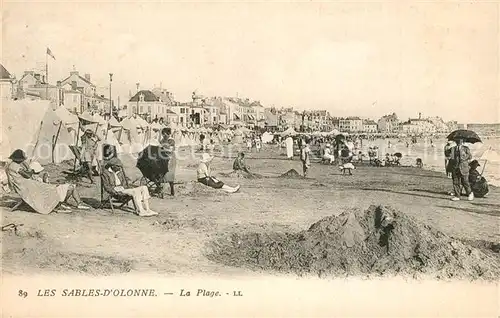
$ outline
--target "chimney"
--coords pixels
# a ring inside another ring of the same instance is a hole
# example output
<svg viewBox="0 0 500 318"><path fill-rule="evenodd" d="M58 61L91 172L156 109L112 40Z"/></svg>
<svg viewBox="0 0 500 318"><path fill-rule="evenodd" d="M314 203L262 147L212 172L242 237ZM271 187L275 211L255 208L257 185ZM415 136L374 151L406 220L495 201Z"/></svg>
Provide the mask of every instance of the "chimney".
<svg viewBox="0 0 500 318"><path fill-rule="evenodd" d="M76 81L72 81L71 84L71 86L72 90L76 91L77 89L77 82Z"/></svg>
<svg viewBox="0 0 500 318"><path fill-rule="evenodd" d="M35 79L38 81L42 80L40 78L40 74L34 74Z"/></svg>
<svg viewBox="0 0 500 318"><path fill-rule="evenodd" d="M421 113L419 111L419 119L421 119Z"/></svg>
<svg viewBox="0 0 500 318"><path fill-rule="evenodd" d="M88 74L84 74L86 75L84 76L87 81L90 82L91 80L90 74L86 73Z"/></svg>
<svg viewBox="0 0 500 318"><path fill-rule="evenodd" d="M57 87L61 87L61 81L57 81L57 85L56 83Z"/></svg>

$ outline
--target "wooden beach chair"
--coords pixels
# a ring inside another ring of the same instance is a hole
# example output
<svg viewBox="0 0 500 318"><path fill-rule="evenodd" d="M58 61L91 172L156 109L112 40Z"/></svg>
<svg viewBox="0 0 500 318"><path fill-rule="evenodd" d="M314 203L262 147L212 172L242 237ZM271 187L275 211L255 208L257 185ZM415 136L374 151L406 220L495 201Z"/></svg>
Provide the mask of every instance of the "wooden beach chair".
<svg viewBox="0 0 500 318"><path fill-rule="evenodd" d="M114 214L116 208L126 211L128 209L132 209L132 211L137 212L137 207L134 202L132 196L127 195L123 195L117 196L107 192L103 185L102 175L103 174L101 170L100 177L100 190L101 198L100 202L99 209L110 208ZM128 180L125 176L126 186L128 186ZM132 202L132 207L128 207L130 202ZM124 173L123 168L121 173Z"/></svg>

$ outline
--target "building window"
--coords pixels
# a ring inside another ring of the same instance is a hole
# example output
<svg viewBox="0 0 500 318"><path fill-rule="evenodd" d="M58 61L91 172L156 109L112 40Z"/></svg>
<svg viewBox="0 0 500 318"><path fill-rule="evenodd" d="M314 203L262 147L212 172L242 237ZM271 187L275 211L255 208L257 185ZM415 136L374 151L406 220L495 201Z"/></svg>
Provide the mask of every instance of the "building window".
<svg viewBox="0 0 500 318"><path fill-rule="evenodd" d="M150 105L149 107L148 105L148 113L151 114L151 110L152 110Z"/></svg>
<svg viewBox="0 0 500 318"><path fill-rule="evenodd" d="M135 113L137 112L136 106L133 106L133 110L132 108L134 114Z"/></svg>
<svg viewBox="0 0 500 318"><path fill-rule="evenodd" d="M180 117L180 123L183 123L184 121L184 117Z"/></svg>
<svg viewBox="0 0 500 318"><path fill-rule="evenodd" d="M143 106L141 105L139 109L141 114L143 113Z"/></svg>

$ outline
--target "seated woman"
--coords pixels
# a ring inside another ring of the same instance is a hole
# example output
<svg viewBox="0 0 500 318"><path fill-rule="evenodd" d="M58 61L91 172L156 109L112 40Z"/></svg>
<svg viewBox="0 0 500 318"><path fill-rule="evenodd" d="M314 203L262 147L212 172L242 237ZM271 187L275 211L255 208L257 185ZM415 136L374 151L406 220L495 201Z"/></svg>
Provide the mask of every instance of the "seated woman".
<svg viewBox="0 0 500 318"><path fill-rule="evenodd" d="M234 160L233 165L233 170L236 171L243 171L247 173L251 173L250 172L244 161L245 154L243 152L239 152L241 153L238 153L238 157Z"/></svg>
<svg viewBox="0 0 500 318"><path fill-rule="evenodd" d="M352 156L352 154L349 149L346 145L344 145L341 150L340 157L341 155L341 160L342 164L345 163L351 162Z"/></svg>
<svg viewBox="0 0 500 318"><path fill-rule="evenodd" d="M331 149L331 145L330 144L326 144L322 158L325 161L327 161L331 164L333 164L335 160L335 158Z"/></svg>
<svg viewBox="0 0 500 318"><path fill-rule="evenodd" d="M69 206L65 205L71 197L77 203L77 209L90 209L90 207L82 203L80 196L76 190L76 186L72 184L64 184L56 185L38 181L44 178L38 177L32 178L35 173L28 165L26 154L20 149L16 149L9 158L12 160L6 167L6 172L9 184L14 191L21 197L23 201L40 214L50 214L58 205L68 210Z"/></svg>
<svg viewBox="0 0 500 318"><path fill-rule="evenodd" d="M477 160L472 160L469 165L470 166L469 175L469 181L471 188L472 192L474 193L474 197L480 198L485 197L486 197L489 191L488 185L486 179L477 171L477 167L481 166Z"/></svg>
<svg viewBox="0 0 500 318"><path fill-rule="evenodd" d="M210 164L213 158L207 153L203 153L203 154L197 169L197 180L201 183L215 189L221 189L226 192L231 193L237 192L240 188L240 186L232 187L226 185L221 181L211 176Z"/></svg>
<svg viewBox="0 0 500 318"><path fill-rule="evenodd" d="M110 158L106 163L102 170L102 180L103 186L106 192L115 197L131 196L138 210L138 216L151 216L158 215L158 213L151 210L149 204L150 195L147 186L141 186L133 188L125 188L127 185L126 177L122 168L123 166L121 162L118 158Z"/></svg>

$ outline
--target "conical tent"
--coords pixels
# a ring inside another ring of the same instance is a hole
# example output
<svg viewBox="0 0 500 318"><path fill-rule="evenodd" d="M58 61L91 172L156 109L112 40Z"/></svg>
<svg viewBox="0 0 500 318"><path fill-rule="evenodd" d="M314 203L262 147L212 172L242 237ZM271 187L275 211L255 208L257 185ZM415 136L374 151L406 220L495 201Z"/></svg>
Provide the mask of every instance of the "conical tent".
<svg viewBox="0 0 500 318"><path fill-rule="evenodd" d="M69 112L66 107L62 106L60 106L54 111L63 122L66 126L67 127L71 126L72 127L74 126L75 130L78 125L79 121L78 116Z"/></svg>
<svg viewBox="0 0 500 318"><path fill-rule="evenodd" d="M89 113L91 112L86 111L84 112L78 116L81 119L90 123L96 123L96 121L94 117Z"/></svg>
<svg viewBox="0 0 500 318"><path fill-rule="evenodd" d="M2 102L1 110L2 118L2 125L0 125L0 133L1 137L0 142L0 161L7 161L11 153L16 149L22 149L30 158L31 154L27 151L30 145L37 138L43 118L50 106L49 101L37 101L21 100L17 101L11 100L6 100Z"/></svg>
<svg viewBox="0 0 500 318"><path fill-rule="evenodd" d="M135 121L139 128L140 127L144 128L149 127L149 123L147 121L140 117L136 117L135 120Z"/></svg>
<svg viewBox="0 0 500 318"><path fill-rule="evenodd" d="M108 125L111 127L121 127L121 125L117 120L115 117L111 117L109 121L108 119Z"/></svg>
<svg viewBox="0 0 500 318"><path fill-rule="evenodd" d="M105 119L104 121L104 118L98 114L94 114L92 117L94 121L98 123L100 125L106 125L107 123Z"/></svg>
<svg viewBox="0 0 500 318"><path fill-rule="evenodd" d="M31 149L28 149L28 153L32 151L32 159L42 164L53 163L60 163L65 160L73 159L74 155L68 146L74 144L74 140L55 111L48 110L43 118L42 124L41 124L38 136L33 141Z"/></svg>

